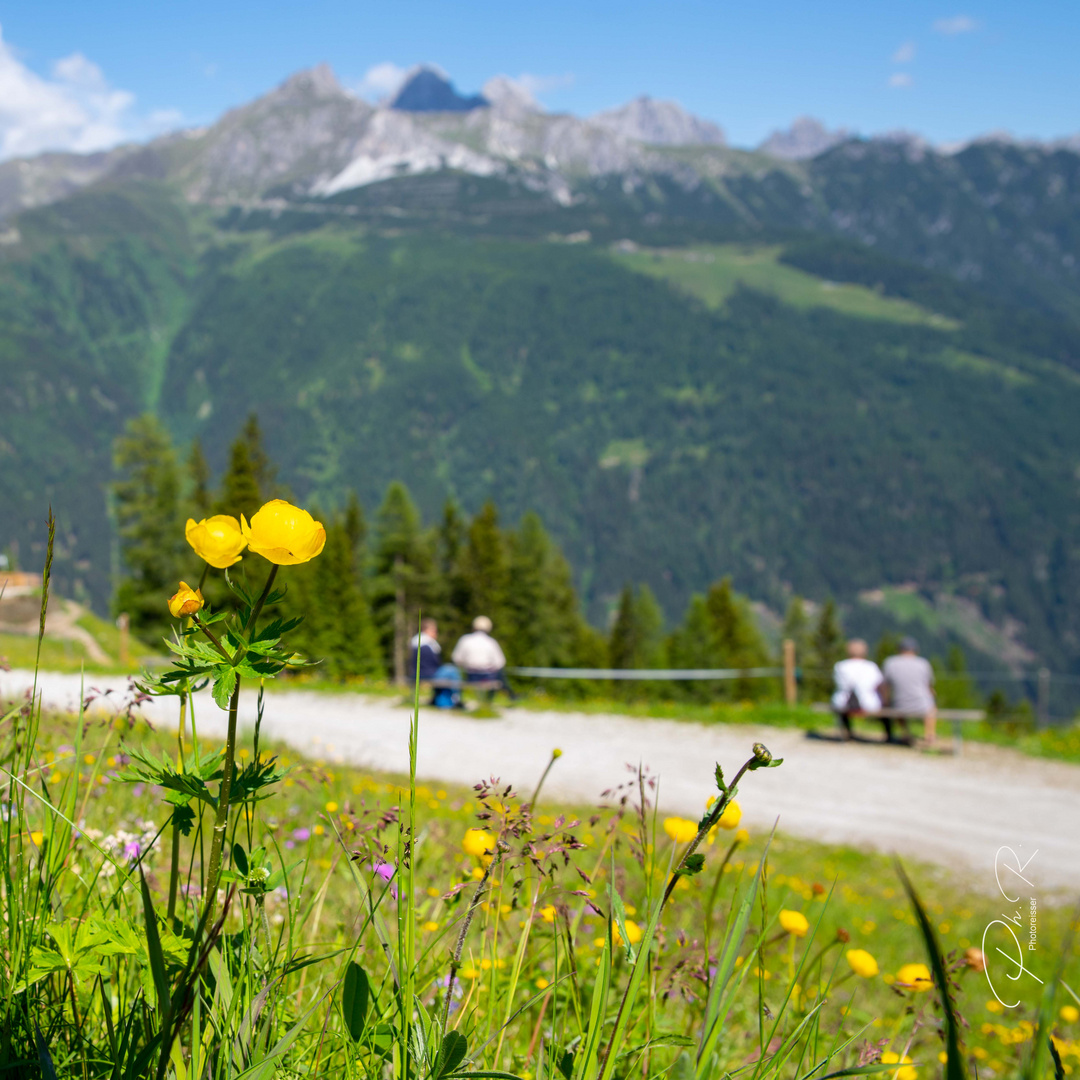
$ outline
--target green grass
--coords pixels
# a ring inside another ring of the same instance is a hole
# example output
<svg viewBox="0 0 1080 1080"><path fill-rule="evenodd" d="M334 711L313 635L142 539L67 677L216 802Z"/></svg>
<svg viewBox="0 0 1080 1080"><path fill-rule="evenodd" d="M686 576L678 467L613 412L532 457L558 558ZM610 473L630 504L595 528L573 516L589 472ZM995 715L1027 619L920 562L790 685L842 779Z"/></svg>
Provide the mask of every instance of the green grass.
<svg viewBox="0 0 1080 1080"><path fill-rule="evenodd" d="M739 286L743 286L767 293L798 309L829 308L849 316L933 327L937 329L956 329L960 324L908 301L886 297L865 286L830 282L778 261L783 249L775 245L720 244L687 248L614 253L611 257L627 268L667 280L680 289L697 297L714 309L722 307ZM950 362L960 364L961 360L950 354Z"/></svg>
<svg viewBox="0 0 1080 1080"><path fill-rule="evenodd" d="M538 876L527 861L509 857L466 937L453 1027L466 1035L472 1048L495 1036L476 1065L507 1070L528 1080L553 1066L575 1027L573 999L579 985L586 1010L605 951L606 922L585 901L605 909L612 869L635 937L648 911L650 880L663 881L672 846L663 818L606 808L562 806L541 802L527 835L555 837L538 845L545 873ZM399 924L396 905L371 867L382 858L394 861L394 820L409 799L409 779L308 759L280 746L263 748L289 770L273 799L239 820L234 844L267 845L275 865L292 866L289 888L266 896L268 934L293 958L316 962L271 984L275 1007L259 1029L271 1042L299 1018L303 1027L280 1075L380 1076L372 1040L380 1023L393 1029L396 1014L386 966L372 940L356 954L374 989L365 1037L354 1045L347 1035L338 983L358 934L371 934L369 904L374 901L393 957ZM833 1064L852 1063L866 1041L912 1055L922 1078L935 1075L940 1050L931 995L894 989L900 966L926 960L914 917L888 857L779 835L770 843L764 905L774 920L780 910L804 913L813 932L804 938L785 934L774 921L761 943L761 983L756 955L743 946L735 968L753 967L727 1021L720 1063L730 1070L743 1066L759 1047L758 1002L789 1032L821 1005L811 1060L843 1036L857 1035L853 1048ZM52 798L77 781L75 805L85 838L75 839L56 887L74 909L91 910L115 892L116 874L92 884L97 857L86 836L116 855L130 834L148 836L167 822L168 806L150 784L121 782L125 752L170 752L174 738L166 732L89 722L80 739L73 717L43 716L27 774ZM651 1038L697 1036L708 951L716 951L733 902L765 854L765 834L748 835L724 858L735 833L722 831L703 848L706 870L679 883L652 957L649 999L635 1017L636 1045ZM420 1009L438 1015L439 983L483 862L462 849L466 829L494 830L516 813L512 794L481 800L474 789L420 782L415 789L420 845L415 871L416 990ZM1021 1008L1003 1013L979 973L963 961L1001 904L963 878L937 866L907 863L954 970L966 1054L981 1074L1015 1075L1031 1045L1037 996L1032 989ZM213 970L249 1001L260 991L258 945L258 912L250 899L236 898L226 923L221 960ZM52 997L47 979L32 988L50 1022L47 1041L58 1058L71 995L62 979ZM241 1012L228 1013L208 983L201 1021L229 1034L228 1045L245 1046ZM31 800L20 819L31 865L50 824L43 807ZM89 971L74 983L84 1026L101 1022ZM1041 907L1040 941L1064 941L1068 911ZM881 973L869 979L851 975L844 954L855 947L872 953ZM1080 1064L1080 1029L1065 1018L1056 1025L1066 1062ZM124 1005L124 974L138 961L105 956L105 979ZM683 1051L657 1045L642 1075L663 1076ZM158 903L167 853L159 847L142 863ZM212 1049L217 1037L204 1045L215 1077L240 1071ZM571 833L579 846L568 850L569 867L543 854ZM705 910L715 883L719 898L710 945L704 936ZM1055 958L1048 947L1032 959L1034 973L1045 979ZM631 968L617 949L613 976L620 989ZM502 1040L497 1036L504 1015L522 1009ZM753 775L741 784L741 802L754 799ZM252 761L249 741L241 742L240 765ZM765 1076L789 1076L770 1061ZM137 898L129 893L119 897L124 910ZM66 1061L77 1076L78 1055Z"/></svg>

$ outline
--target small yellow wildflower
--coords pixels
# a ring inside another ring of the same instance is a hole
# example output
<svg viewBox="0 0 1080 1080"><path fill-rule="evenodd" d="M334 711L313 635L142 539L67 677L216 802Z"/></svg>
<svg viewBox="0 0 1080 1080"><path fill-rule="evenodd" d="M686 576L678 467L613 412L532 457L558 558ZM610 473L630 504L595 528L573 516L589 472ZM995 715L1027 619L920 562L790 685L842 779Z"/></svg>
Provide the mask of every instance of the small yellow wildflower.
<svg viewBox="0 0 1080 1080"><path fill-rule="evenodd" d="M544 921L548 923L554 923L557 915L557 911L554 905L549 904L539 910L539 913Z"/></svg>
<svg viewBox="0 0 1080 1080"><path fill-rule="evenodd" d="M1003 1012L1004 1008L1001 1002L996 999L991 999L986 1002L985 1006L986 1010L992 1013L998 1013Z"/></svg>
<svg viewBox="0 0 1080 1080"><path fill-rule="evenodd" d="M800 912L784 909L779 912L779 921L782 928L788 933L798 937L805 936L809 928L808 919Z"/></svg>
<svg viewBox="0 0 1080 1080"><path fill-rule="evenodd" d="M535 980L535 985L538 989L542 990L547 988L550 984L546 978L541 977Z"/></svg>
<svg viewBox="0 0 1080 1080"><path fill-rule="evenodd" d="M729 830L734 830L738 828L742 814L740 806L737 802L733 801L726 806L717 823L722 829Z"/></svg>
<svg viewBox="0 0 1080 1080"><path fill-rule="evenodd" d="M439 928L439 924L434 921L430 920L423 923L422 928L425 932L436 932Z"/></svg>
<svg viewBox="0 0 1080 1080"><path fill-rule="evenodd" d="M481 829L468 829L464 835L462 842L462 848L466 853L475 857L481 857L489 854L495 850L496 842L491 833Z"/></svg>
<svg viewBox="0 0 1080 1080"><path fill-rule="evenodd" d="M40 847L43 842L43 832L38 830L30 832L30 838L32 842L36 847Z"/></svg>
<svg viewBox="0 0 1080 1080"><path fill-rule="evenodd" d="M665 833L678 844L683 844L691 842L697 834L698 830L697 824L687 819L675 817L664 818L663 826Z"/></svg>
<svg viewBox="0 0 1080 1080"><path fill-rule="evenodd" d="M630 944L633 945L640 941L642 937L642 931L638 924L630 920L625 920L625 925ZM620 945L624 944L619 928L617 923L613 925L613 936L616 943Z"/></svg>
<svg viewBox="0 0 1080 1080"><path fill-rule="evenodd" d="M325 805L325 810L329 813L335 813L339 809L339 805L336 801L330 800Z"/></svg>
<svg viewBox="0 0 1080 1080"><path fill-rule="evenodd" d="M902 966L896 974L896 982L905 989L910 989L916 992L924 992L933 988L933 982L929 970L925 964L919 963L910 963Z"/></svg>
<svg viewBox="0 0 1080 1080"><path fill-rule="evenodd" d="M874 957L867 950L853 949L846 952L846 958L853 971L858 975L864 978L870 978L876 976L879 972L879 967Z"/></svg>
<svg viewBox="0 0 1080 1080"><path fill-rule="evenodd" d="M901 1067L896 1070L895 1074L896 1080L916 1080L917 1074L917 1069L910 1064L912 1060L909 1055L904 1055L902 1059L895 1051L887 1051L882 1054L880 1061L884 1064L899 1064Z"/></svg>
<svg viewBox="0 0 1080 1080"><path fill-rule="evenodd" d="M1062 1006L1059 1012L1060 1019L1066 1023L1076 1023L1080 1018L1080 1011L1076 1006L1069 1004Z"/></svg>

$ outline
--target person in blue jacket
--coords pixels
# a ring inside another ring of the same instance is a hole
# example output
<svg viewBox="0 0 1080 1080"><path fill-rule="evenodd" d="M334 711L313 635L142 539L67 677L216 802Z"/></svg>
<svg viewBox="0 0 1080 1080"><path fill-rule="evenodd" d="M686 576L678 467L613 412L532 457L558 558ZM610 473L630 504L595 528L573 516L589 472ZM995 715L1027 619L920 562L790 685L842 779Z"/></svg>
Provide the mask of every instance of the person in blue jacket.
<svg viewBox="0 0 1080 1080"><path fill-rule="evenodd" d="M443 663L441 647L437 639L438 629L436 621L431 618L424 618L421 623L420 632L410 640L407 666L407 676L410 683L416 680L418 666L420 681L429 681L436 677L436 673Z"/></svg>

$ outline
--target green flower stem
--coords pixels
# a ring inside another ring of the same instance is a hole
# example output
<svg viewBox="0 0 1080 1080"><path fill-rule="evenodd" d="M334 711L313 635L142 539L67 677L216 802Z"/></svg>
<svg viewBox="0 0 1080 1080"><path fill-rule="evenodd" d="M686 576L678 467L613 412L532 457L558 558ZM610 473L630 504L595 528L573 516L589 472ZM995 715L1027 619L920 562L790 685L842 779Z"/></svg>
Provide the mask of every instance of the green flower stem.
<svg viewBox="0 0 1080 1080"><path fill-rule="evenodd" d="M249 621L245 624L245 628L250 627L254 630L255 626L270 593L279 568L277 563L273 564L261 594L258 599L253 609Z"/></svg>
<svg viewBox="0 0 1080 1080"><path fill-rule="evenodd" d="M237 661L236 657L230 655L213 632L199 618L197 614L192 616L193 620L198 627L214 646L225 660L230 664L235 664Z"/></svg>
<svg viewBox="0 0 1080 1080"><path fill-rule="evenodd" d="M238 675L230 701L227 740L210 853L208 873L205 924L210 925L212 921L221 869L223 847L228 820L229 800L234 768L238 706L241 680Z"/></svg>
<svg viewBox="0 0 1080 1080"><path fill-rule="evenodd" d="M174 813L172 823L170 869L167 917L169 924L174 919L178 889L180 846L180 833L179 824ZM180 695L180 711L178 731L178 771L184 773L184 734L188 697L187 691L182 691Z"/></svg>

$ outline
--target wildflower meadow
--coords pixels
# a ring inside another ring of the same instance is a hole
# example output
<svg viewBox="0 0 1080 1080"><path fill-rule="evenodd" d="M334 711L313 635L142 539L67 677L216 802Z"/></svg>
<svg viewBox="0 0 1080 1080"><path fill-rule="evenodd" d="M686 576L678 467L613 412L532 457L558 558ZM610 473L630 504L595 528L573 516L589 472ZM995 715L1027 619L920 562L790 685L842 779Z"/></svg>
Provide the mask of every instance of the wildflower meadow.
<svg viewBox="0 0 1080 1080"><path fill-rule="evenodd" d="M591 807L549 803L543 788L561 753L553 746L535 790L519 791L492 776L453 790L418 781L415 762L425 727L417 688L408 728L410 774L396 778L295 756L236 725L241 688L261 690L280 673L310 663L287 644L300 616L280 613L291 567L320 558L327 532L307 511L274 499L250 517L221 514L188 523L185 536L204 568L159 601L173 620L170 667L141 677L131 708L104 712L92 701L70 717L44 711L35 693L0 713L0 766L3 770L0 1068L5 1076L268 1080L303 1077L544 1080L829 1078L880 1074L894 1079L1064 1076L1080 1066L1080 999L1071 942L1077 916L1063 906L1042 913L1043 947L1020 973L992 954L983 933L1001 906L942 874L870 854L793 840L781 831L751 835L741 821L740 799L752 798L756 771L785 767L762 743L747 745L743 760L702 764L700 818L665 816L655 778L644 765L616 777ZM206 684L230 719L225 744L200 738L192 694ZM138 715L142 694L175 700L175 730L151 730ZM212 610L203 597L209 578L228 587L230 602ZM1018 1003L1002 1002L986 970L992 964ZM39 645L44 632L50 562L46 560Z"/></svg>

